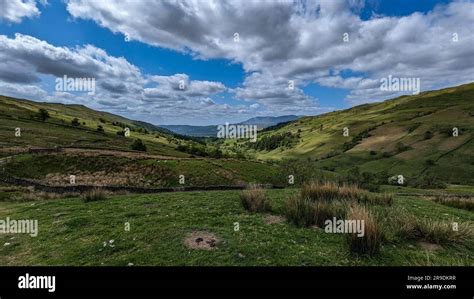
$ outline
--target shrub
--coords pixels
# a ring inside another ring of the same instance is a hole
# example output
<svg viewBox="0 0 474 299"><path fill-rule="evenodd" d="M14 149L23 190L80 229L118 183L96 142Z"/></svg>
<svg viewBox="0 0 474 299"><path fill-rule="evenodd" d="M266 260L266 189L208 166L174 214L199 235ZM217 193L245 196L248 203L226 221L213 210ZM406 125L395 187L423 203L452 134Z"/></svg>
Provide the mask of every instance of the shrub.
<svg viewBox="0 0 474 299"><path fill-rule="evenodd" d="M49 118L50 118L49 112L45 109L44 108L40 108L38 111L37 116L40 120L44 122L45 121Z"/></svg>
<svg viewBox="0 0 474 299"><path fill-rule="evenodd" d="M251 185L248 189L242 191L240 195L240 200L243 207L247 210L251 212L262 212L269 211L271 208L269 202L267 201L266 194L265 190L255 185Z"/></svg>
<svg viewBox="0 0 474 299"><path fill-rule="evenodd" d="M78 118L74 118L71 122L72 125L75 126L79 126L80 124L79 119Z"/></svg>
<svg viewBox="0 0 474 299"><path fill-rule="evenodd" d="M146 146L141 139L135 139L131 146L131 149L134 150L138 151L142 151L146 152L147 151L147 147Z"/></svg>
<svg viewBox="0 0 474 299"><path fill-rule="evenodd" d="M424 134L424 139L426 140L430 139L435 135L430 131L426 131Z"/></svg>
<svg viewBox="0 0 474 299"><path fill-rule="evenodd" d="M382 232L376 220L370 212L364 207L354 206L350 208L346 219L364 221L364 235L360 237L355 233L346 234L346 242L348 246L349 250L352 254L374 256L379 252L382 240Z"/></svg>
<svg viewBox="0 0 474 299"><path fill-rule="evenodd" d="M429 174L425 175L423 175L416 178L410 181L410 186L425 189L443 189L447 187L445 183L436 176Z"/></svg>
<svg viewBox="0 0 474 299"><path fill-rule="evenodd" d="M98 125L97 127L97 131L100 132L104 132L104 130L102 125Z"/></svg>
<svg viewBox="0 0 474 299"><path fill-rule="evenodd" d="M84 202L90 202L94 201L105 200L106 199L106 195L104 191L102 189L96 188L83 193L82 200L83 198Z"/></svg>

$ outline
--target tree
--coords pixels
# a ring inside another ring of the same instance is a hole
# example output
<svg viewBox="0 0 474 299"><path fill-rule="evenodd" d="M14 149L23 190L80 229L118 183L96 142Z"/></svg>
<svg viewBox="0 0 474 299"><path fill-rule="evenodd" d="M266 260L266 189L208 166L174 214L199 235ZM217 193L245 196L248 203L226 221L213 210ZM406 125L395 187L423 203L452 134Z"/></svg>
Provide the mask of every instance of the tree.
<svg viewBox="0 0 474 299"><path fill-rule="evenodd" d="M78 118L74 118L71 122L72 125L75 126L79 126L80 124L79 119Z"/></svg>
<svg viewBox="0 0 474 299"><path fill-rule="evenodd" d="M38 111L38 118L44 122L45 121L49 118L50 118L49 112L45 109L44 108L40 108Z"/></svg>
<svg viewBox="0 0 474 299"><path fill-rule="evenodd" d="M133 150L142 151L147 151L146 145L145 145L141 139L135 139L131 146L132 151Z"/></svg>

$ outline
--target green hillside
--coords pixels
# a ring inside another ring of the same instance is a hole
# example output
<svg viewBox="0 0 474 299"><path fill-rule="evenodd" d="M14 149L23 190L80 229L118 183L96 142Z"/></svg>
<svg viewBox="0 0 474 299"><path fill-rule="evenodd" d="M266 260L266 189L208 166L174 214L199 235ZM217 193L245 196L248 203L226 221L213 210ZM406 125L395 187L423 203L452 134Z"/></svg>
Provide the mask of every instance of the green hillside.
<svg viewBox="0 0 474 299"><path fill-rule="evenodd" d="M304 159L314 167L337 172L346 171L354 167L359 167L361 172L366 171L377 173L385 171L390 175L403 175L409 179L422 175L427 176L434 176L447 182L474 184L474 142L473 138L474 120L474 83L455 87L422 93L412 96L404 96L379 103L357 106L347 110L338 111L312 117L306 117L282 126L261 132L258 137L257 146L244 141L227 141L224 148L229 151L240 151L244 148L250 148L249 153L259 159ZM458 136L453 136L453 128L458 129ZM348 136L343 135L344 128L348 129Z"/></svg>
<svg viewBox="0 0 474 299"><path fill-rule="evenodd" d="M40 103L7 97L0 95L0 146L5 149L11 147L45 147L64 146L94 148L103 148L121 150L129 150L134 139L139 138L145 142L149 153L160 154L181 157L189 156L176 150L176 145L180 140L150 124L131 120L110 113L97 111L81 105L68 105L53 103ZM45 109L50 116L44 121L38 117L39 109ZM116 132L121 132L126 128L130 128L130 137L118 136ZM21 137L15 137L15 128L21 128ZM74 126L72 122L77 117L78 125Z"/></svg>

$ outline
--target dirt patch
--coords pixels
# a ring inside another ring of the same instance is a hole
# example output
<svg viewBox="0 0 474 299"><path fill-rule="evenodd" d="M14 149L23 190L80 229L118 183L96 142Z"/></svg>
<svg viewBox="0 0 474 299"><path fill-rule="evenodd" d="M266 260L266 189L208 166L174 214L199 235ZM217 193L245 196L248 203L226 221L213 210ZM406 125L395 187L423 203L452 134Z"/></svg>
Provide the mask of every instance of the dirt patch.
<svg viewBox="0 0 474 299"><path fill-rule="evenodd" d="M432 252L438 250L442 248L440 245L433 243L426 242L422 241L419 241L418 244L421 248L427 251Z"/></svg>
<svg viewBox="0 0 474 299"><path fill-rule="evenodd" d="M217 249L217 246L220 242L220 240L213 234L209 232L203 231L194 231L187 235L185 239L184 238L184 243L186 247L193 249L212 250Z"/></svg>
<svg viewBox="0 0 474 299"><path fill-rule="evenodd" d="M281 223L285 221L285 218L281 216L275 215L266 215L264 218L264 220L265 224L269 225L274 224Z"/></svg>
<svg viewBox="0 0 474 299"><path fill-rule="evenodd" d="M353 152L373 150L380 150L389 151L393 150L395 142L406 134L403 128L399 127L391 126L386 125L378 128L370 132L371 137L363 139L360 143L347 152Z"/></svg>

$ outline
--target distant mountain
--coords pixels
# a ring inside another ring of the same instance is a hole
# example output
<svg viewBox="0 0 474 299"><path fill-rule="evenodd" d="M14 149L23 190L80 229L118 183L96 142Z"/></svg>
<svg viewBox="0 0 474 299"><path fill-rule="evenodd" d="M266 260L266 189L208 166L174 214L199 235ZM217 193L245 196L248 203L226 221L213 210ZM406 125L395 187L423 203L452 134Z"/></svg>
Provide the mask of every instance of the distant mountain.
<svg viewBox="0 0 474 299"><path fill-rule="evenodd" d="M238 124L244 124L257 125L258 129L262 129L279 124L280 123L288 122L296 120L302 117L303 116L289 115L284 115L286 116L270 117L255 117L247 120L240 123Z"/></svg>
<svg viewBox="0 0 474 299"><path fill-rule="evenodd" d="M182 135L197 137L213 137L217 136L217 126L212 125L208 126L202 126L182 125L159 125L158 127L168 130L177 134Z"/></svg>
<svg viewBox="0 0 474 299"><path fill-rule="evenodd" d="M213 137L217 136L217 125L203 126L181 125L159 125L159 127L166 129L173 132L177 134L198 137ZM289 122L295 120L303 116L289 115L273 117L255 117L236 124L257 125L258 130L273 126L274 126L280 123Z"/></svg>

